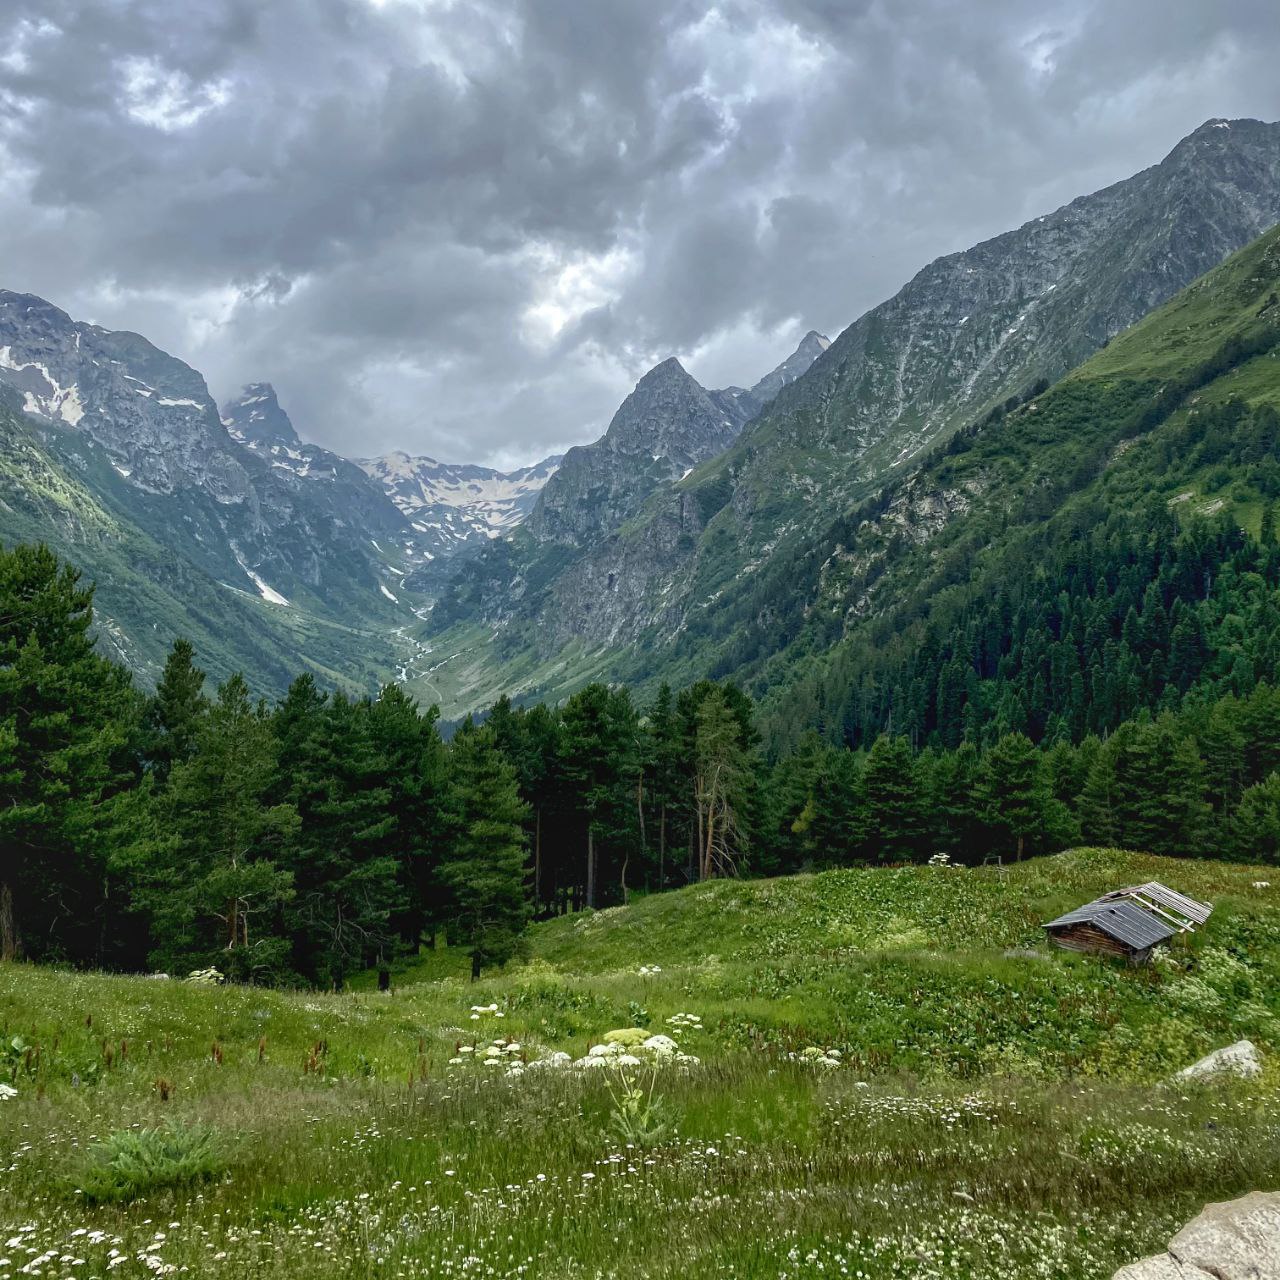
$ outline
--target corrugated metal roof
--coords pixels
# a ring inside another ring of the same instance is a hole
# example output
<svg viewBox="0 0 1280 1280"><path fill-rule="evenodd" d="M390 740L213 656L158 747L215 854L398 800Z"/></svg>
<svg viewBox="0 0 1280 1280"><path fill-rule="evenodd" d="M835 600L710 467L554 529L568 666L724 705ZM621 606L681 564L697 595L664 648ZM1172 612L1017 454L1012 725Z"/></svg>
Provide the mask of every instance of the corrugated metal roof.
<svg viewBox="0 0 1280 1280"><path fill-rule="evenodd" d="M1075 924L1089 923L1121 942L1140 951L1174 936L1177 930L1131 901L1098 899L1045 924L1045 929L1050 930Z"/></svg>
<svg viewBox="0 0 1280 1280"><path fill-rule="evenodd" d="M1158 882L1153 881L1108 893L1100 901L1127 898L1139 901L1146 899L1151 903L1175 915L1179 915L1191 922L1203 924L1212 913L1212 905L1188 897Z"/></svg>

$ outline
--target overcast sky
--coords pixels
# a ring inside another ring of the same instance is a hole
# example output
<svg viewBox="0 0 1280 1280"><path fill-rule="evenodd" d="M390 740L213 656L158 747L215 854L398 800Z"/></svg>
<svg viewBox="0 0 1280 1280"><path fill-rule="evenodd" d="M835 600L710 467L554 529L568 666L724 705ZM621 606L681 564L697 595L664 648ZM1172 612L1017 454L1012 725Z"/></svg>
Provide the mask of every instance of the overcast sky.
<svg viewBox="0 0 1280 1280"><path fill-rule="evenodd" d="M303 436L357 457L399 448L447 459L520 464L597 435L638 376L671 353L706 385L749 384L781 360L811 326L832 336L927 263L1160 160L1180 138L1211 116L1280 118L1280 21L1274 0L702 0L0 0L0 286L39 293L81 319L136 330L203 371L220 400L246 381L271 380Z"/></svg>

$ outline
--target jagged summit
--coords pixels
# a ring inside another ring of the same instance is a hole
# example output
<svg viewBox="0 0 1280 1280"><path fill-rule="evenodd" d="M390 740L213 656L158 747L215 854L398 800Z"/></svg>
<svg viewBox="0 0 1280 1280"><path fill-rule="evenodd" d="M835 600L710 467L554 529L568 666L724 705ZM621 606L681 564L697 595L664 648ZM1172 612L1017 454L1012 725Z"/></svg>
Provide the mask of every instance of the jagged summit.
<svg viewBox="0 0 1280 1280"><path fill-rule="evenodd" d="M806 373L812 365L831 345L831 339L811 329L790 356L751 388L751 394L763 405L769 403L784 387Z"/></svg>
<svg viewBox="0 0 1280 1280"><path fill-rule="evenodd" d="M236 439L250 445L279 443L297 447L301 442L291 421L279 403L275 390L269 382L257 382L244 386L238 398L221 407L222 422Z"/></svg>
<svg viewBox="0 0 1280 1280"><path fill-rule="evenodd" d="M668 357L644 374L616 412L603 437L589 445L575 447L566 454L558 474L546 486L527 524L535 539L583 546L612 530L640 508L649 494L660 484L678 479L726 450L750 420L787 384L805 372L829 342L812 331L790 357L748 390L737 386L708 391L695 379L675 356Z"/></svg>

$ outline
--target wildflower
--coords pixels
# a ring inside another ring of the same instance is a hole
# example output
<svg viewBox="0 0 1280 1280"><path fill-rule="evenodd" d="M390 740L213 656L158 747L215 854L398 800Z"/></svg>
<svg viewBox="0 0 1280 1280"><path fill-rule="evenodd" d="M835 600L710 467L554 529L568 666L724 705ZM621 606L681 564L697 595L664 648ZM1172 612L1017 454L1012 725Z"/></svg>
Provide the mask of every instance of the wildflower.
<svg viewBox="0 0 1280 1280"><path fill-rule="evenodd" d="M655 1034L646 1038L640 1047L660 1057L678 1053L678 1043L670 1037L662 1034Z"/></svg>
<svg viewBox="0 0 1280 1280"><path fill-rule="evenodd" d="M655 965L641 965L638 971L639 976L645 978L655 976L662 972L661 966Z"/></svg>

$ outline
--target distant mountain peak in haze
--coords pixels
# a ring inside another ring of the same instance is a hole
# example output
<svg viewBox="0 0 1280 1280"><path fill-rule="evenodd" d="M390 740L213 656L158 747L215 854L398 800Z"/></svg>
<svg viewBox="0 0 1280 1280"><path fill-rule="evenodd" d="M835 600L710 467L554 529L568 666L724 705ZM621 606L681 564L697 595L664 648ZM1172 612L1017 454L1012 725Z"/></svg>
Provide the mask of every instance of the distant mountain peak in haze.
<svg viewBox="0 0 1280 1280"><path fill-rule="evenodd" d="M756 383L751 389L751 394L764 405L770 402L784 387L806 373L812 365L831 345L831 340L815 330L810 330L793 353L776 368Z"/></svg>
<svg viewBox="0 0 1280 1280"><path fill-rule="evenodd" d="M497 537L521 523L532 509L544 485L559 467L560 455L552 456L531 465L506 472L479 465L442 463L433 458L396 451L380 457L362 460L357 464L379 484L420 534L429 534L438 541L440 550L449 550L460 544Z"/></svg>

